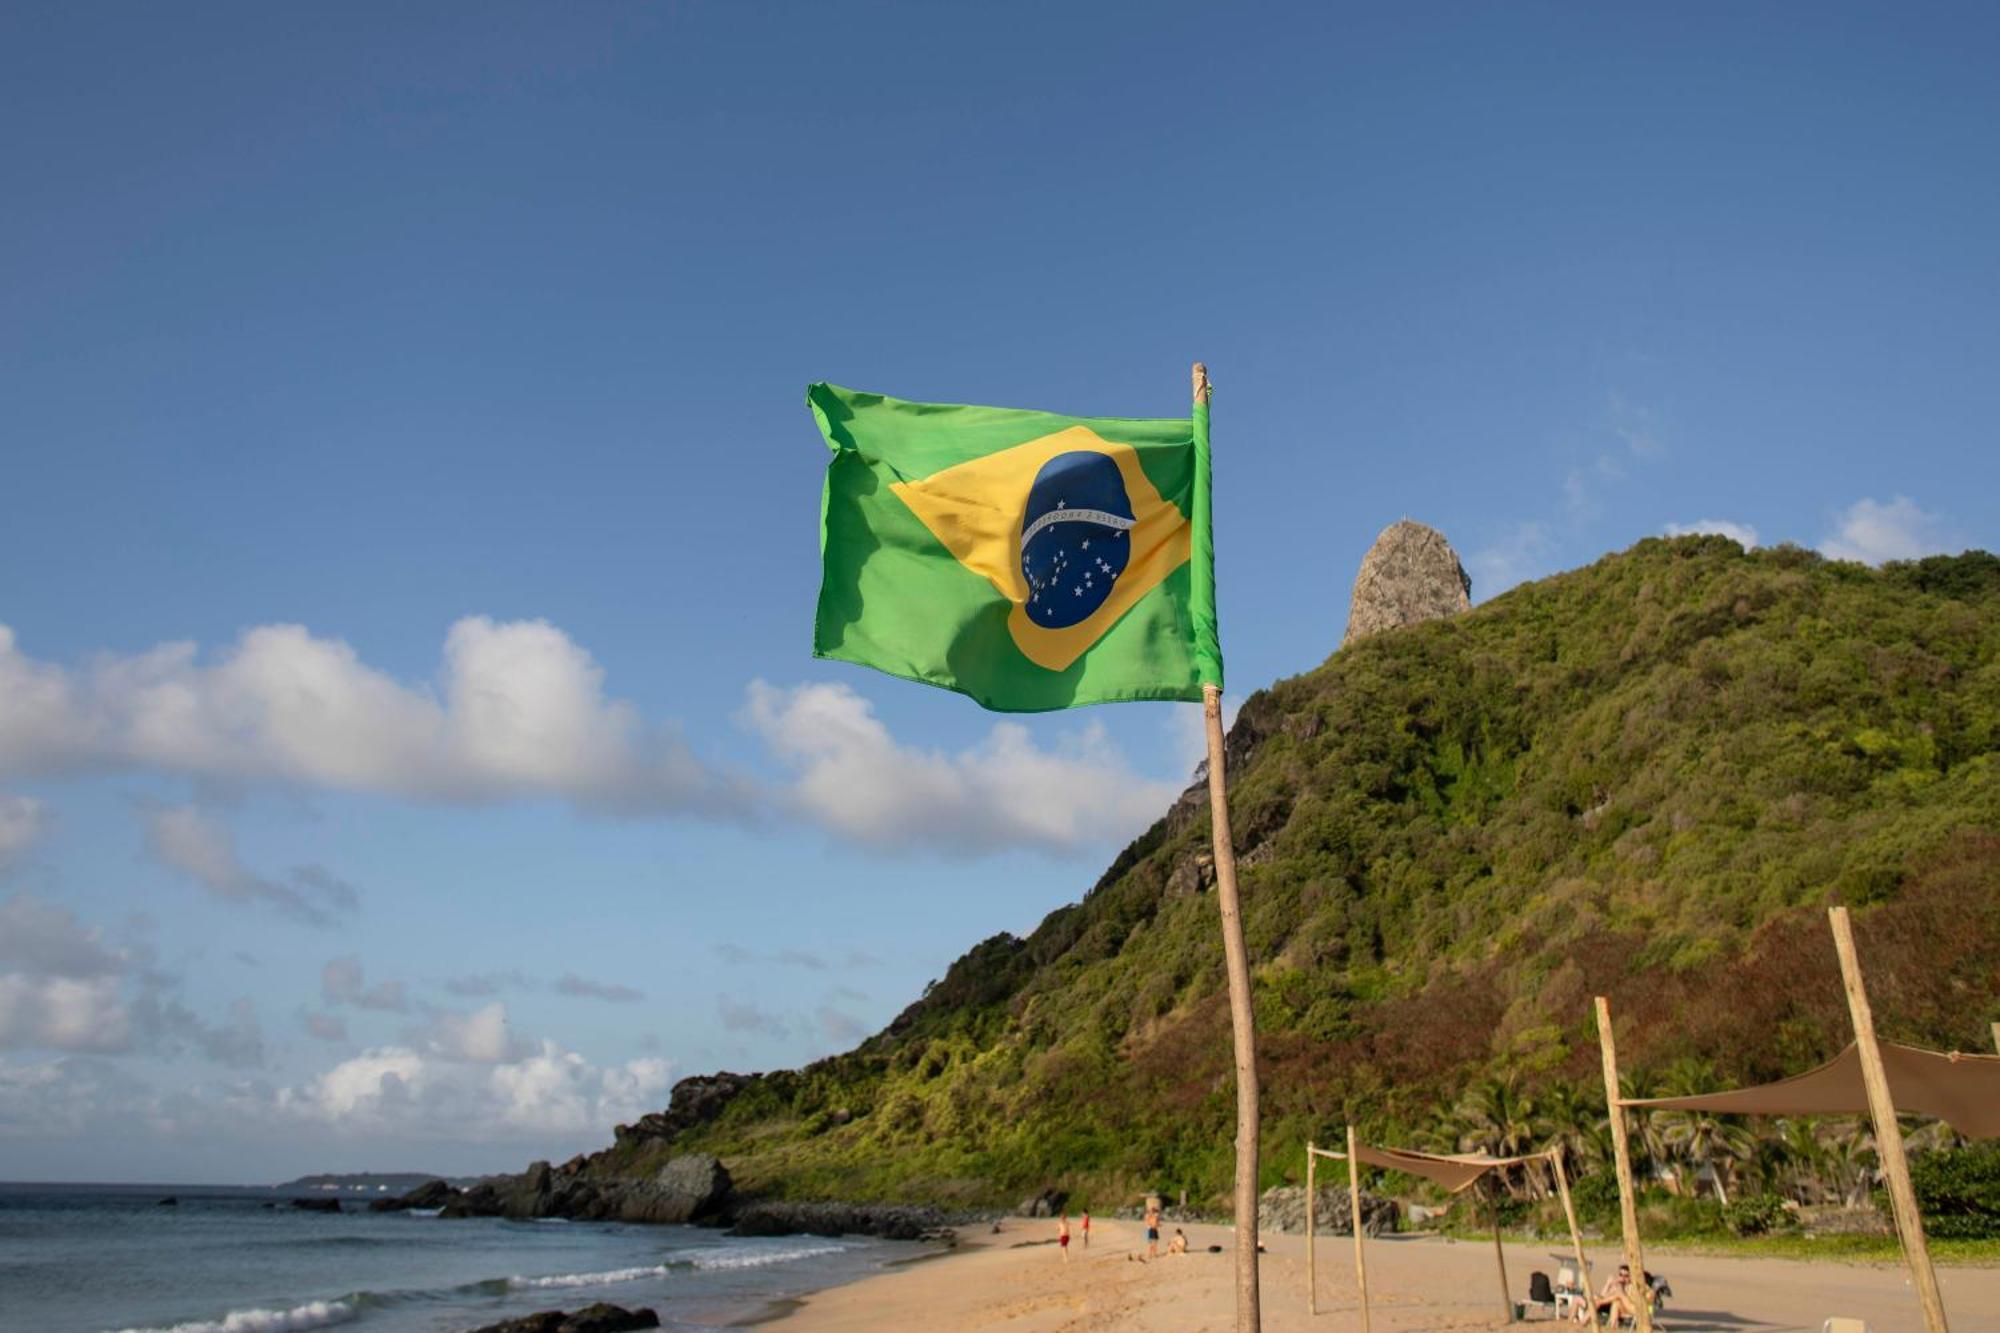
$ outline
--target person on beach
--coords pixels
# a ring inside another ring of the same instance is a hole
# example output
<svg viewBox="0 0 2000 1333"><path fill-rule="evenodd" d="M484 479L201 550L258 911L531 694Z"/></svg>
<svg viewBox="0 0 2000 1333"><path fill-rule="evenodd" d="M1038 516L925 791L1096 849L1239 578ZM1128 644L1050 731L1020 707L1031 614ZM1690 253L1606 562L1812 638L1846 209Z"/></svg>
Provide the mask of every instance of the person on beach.
<svg viewBox="0 0 2000 1333"><path fill-rule="evenodd" d="M1086 1208L1081 1214L1080 1227L1082 1247L1088 1249L1090 1242L1091 1218Z"/></svg>
<svg viewBox="0 0 2000 1333"><path fill-rule="evenodd" d="M1608 1278L1598 1295L1595 1305L1595 1315L1599 1321L1608 1320L1613 1327L1625 1319L1636 1319L1636 1296L1629 1265L1620 1264L1615 1274ZM1579 1307L1577 1317L1579 1323L1590 1322L1591 1310L1587 1307Z"/></svg>
<svg viewBox="0 0 2000 1333"><path fill-rule="evenodd" d="M1182 1229L1177 1227L1168 1248L1168 1255L1185 1255L1188 1251L1188 1242Z"/></svg>
<svg viewBox="0 0 2000 1333"><path fill-rule="evenodd" d="M1057 1239L1064 1263L1068 1262L1068 1248L1070 1243L1071 1235L1068 1216L1066 1210L1059 1219Z"/></svg>
<svg viewBox="0 0 2000 1333"><path fill-rule="evenodd" d="M1146 1237L1148 1245L1147 1253L1150 1260L1159 1256L1158 1242L1161 1213L1157 1196L1149 1196L1145 1216Z"/></svg>

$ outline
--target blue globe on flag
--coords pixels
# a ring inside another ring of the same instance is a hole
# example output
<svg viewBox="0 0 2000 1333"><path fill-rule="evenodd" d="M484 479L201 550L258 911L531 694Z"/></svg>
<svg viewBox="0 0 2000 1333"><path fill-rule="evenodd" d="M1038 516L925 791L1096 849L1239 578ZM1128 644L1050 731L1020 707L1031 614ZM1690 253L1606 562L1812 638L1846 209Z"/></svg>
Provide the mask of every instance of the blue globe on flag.
<svg viewBox="0 0 2000 1333"><path fill-rule="evenodd" d="M1040 469L1030 487L1022 522L1021 561L1029 592L1025 612L1034 623L1045 628L1062 628L1081 623L1102 606L1129 562L1134 513L1117 463L1103 453L1075 450L1052 458Z"/></svg>

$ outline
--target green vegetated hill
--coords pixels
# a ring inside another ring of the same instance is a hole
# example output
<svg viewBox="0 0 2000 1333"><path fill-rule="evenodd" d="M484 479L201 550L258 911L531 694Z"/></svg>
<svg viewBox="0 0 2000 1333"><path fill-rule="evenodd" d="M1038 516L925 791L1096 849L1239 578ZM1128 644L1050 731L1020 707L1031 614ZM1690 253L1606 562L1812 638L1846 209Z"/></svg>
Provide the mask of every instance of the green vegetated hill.
<svg viewBox="0 0 2000 1333"><path fill-rule="evenodd" d="M1641 1090L1793 1073L1838 1051L1849 1035L1824 905L1851 904L1883 1036L1980 1051L2000 1010L2000 560L1981 552L1872 570L1788 547L1747 553L1722 537L1646 541L1588 567L1515 589L1464 616L1382 634L1247 699L1228 739L1231 797L1259 1024L1266 1185L1300 1177L1303 1140L1331 1140L1349 1118L1378 1141L1509 1146L1573 1139L1582 1172L1601 1152L1604 1112L1590 996L1612 997L1624 1062ZM626 1172L690 1148L720 1153L743 1185L783 1195L1006 1204L1051 1184L1108 1205L1157 1188L1220 1204L1231 1180L1232 1099L1227 1010L1204 790L1195 789L1119 856L1081 902L1054 912L1026 939L1000 935L973 948L887 1029L848 1054L751 1080L705 1122L622 1136L593 1167ZM1730 1157L1729 1127L1682 1129L1702 1150Z"/></svg>

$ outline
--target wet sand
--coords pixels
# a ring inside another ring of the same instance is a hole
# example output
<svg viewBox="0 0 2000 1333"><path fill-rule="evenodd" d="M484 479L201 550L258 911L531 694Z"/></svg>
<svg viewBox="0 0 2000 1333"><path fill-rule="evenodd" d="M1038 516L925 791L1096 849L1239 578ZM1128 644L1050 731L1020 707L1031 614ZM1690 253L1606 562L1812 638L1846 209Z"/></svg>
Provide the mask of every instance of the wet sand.
<svg viewBox="0 0 2000 1333"><path fill-rule="evenodd" d="M765 1327L792 1333L839 1333L888 1329L1005 1330L1016 1333L1125 1329L1162 1333L1226 1333L1234 1327L1234 1272L1227 1226L1187 1226L1194 1253L1141 1263L1144 1231L1132 1221L1095 1220L1091 1249L1074 1244L1066 1264L1053 1243L1054 1223L1009 1218L998 1235L967 1227L956 1253L805 1298ZM1700 1257L1661 1253L1647 1267L1668 1277L1675 1293L1662 1324L1665 1329L1813 1333L1832 1315L1864 1318L1880 1333L1921 1328L1919 1309L1900 1266L1755 1258ZM1454 1330L1495 1328L1503 1322L1499 1278L1491 1243L1385 1238L1367 1247L1373 1330ZM1361 1329L1350 1238L1322 1237L1318 1247L1319 1315L1306 1314L1304 1237L1267 1235L1260 1267L1264 1329L1272 1333L1347 1333ZM2000 1333L2000 1267L1948 1267L1938 1270L1954 1333ZM1558 1245L1506 1245L1509 1287L1517 1300L1525 1294L1532 1269L1555 1274ZM1591 1246L1587 1252L1600 1282L1619 1262L1612 1246Z"/></svg>

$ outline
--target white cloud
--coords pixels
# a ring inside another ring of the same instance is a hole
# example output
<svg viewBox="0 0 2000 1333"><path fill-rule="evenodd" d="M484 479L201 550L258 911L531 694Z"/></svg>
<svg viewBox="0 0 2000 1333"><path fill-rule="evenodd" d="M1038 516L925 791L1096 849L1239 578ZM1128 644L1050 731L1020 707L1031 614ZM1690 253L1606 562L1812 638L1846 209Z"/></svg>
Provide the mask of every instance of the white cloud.
<svg viewBox="0 0 2000 1333"><path fill-rule="evenodd" d="M740 809L745 793L703 767L671 728L648 726L630 703L605 696L600 666L561 631L541 620L508 622L470 616L455 623L447 634L437 687L405 684L362 662L351 646L285 623L254 628L206 663L193 643L168 643L128 657L107 656L76 672L34 660L19 650L12 630L0 625L0 774L46 774L97 768L143 768L202 778L270 781L439 801L483 802L543 796L623 812Z"/></svg>
<svg viewBox="0 0 2000 1333"><path fill-rule="evenodd" d="M552 797L586 809L631 814L684 812L737 820L771 810L807 815L836 835L877 847L927 846L960 854L1028 848L1065 853L1115 843L1157 816L1175 791L1137 776L1096 724L1045 747L1021 723L998 723L981 744L954 754L899 745L862 697L843 685L751 686L743 716L794 778L772 792L709 768L694 756L672 725L647 723L630 703L605 694L602 670L586 651L545 621L500 622L473 616L451 626L435 686L401 682L361 661L352 647L291 624L252 628L219 654L203 656L192 643L169 643L129 656L105 656L74 670L35 660L0 625L0 778L120 769L164 772L200 781L259 782L468 803ZM226 901L266 903L319 922L352 905L352 890L320 868L305 866L274 876L245 867L224 824L195 804L147 807L147 838L155 855Z"/></svg>
<svg viewBox="0 0 2000 1333"><path fill-rule="evenodd" d="M503 1002L495 1001L469 1013L449 1010L436 1011L427 1029L415 1035L414 1042L440 1058L462 1062L496 1064L523 1059L534 1048L516 1040L510 1030L507 1010Z"/></svg>
<svg viewBox="0 0 2000 1333"><path fill-rule="evenodd" d="M1886 504L1866 497L1837 514L1834 529L1820 544L1820 550L1830 558L1876 565L1889 561L1916 559L1928 555L1946 553L1956 545L1942 517L1923 510L1907 496L1898 495Z"/></svg>
<svg viewBox="0 0 2000 1333"><path fill-rule="evenodd" d="M295 867L286 884L252 873L240 859L231 829L193 804L183 805L150 805L141 809L147 848L156 859L193 879L219 899L238 904L264 902L314 924L328 924L337 913L352 911L359 903L353 888L317 866Z"/></svg>
<svg viewBox="0 0 2000 1333"><path fill-rule="evenodd" d="M1554 541L1546 524L1531 521L1518 524L1500 539L1472 553L1467 560L1475 594L1486 600L1522 582L1547 572L1549 558L1554 548Z"/></svg>
<svg viewBox="0 0 2000 1333"><path fill-rule="evenodd" d="M16 894L0 904L0 1049L37 1049L76 1053L118 1053L141 1050L170 1055L192 1047L216 1063L246 1068L262 1064L265 1054L261 1030L250 1002L239 999L230 1005L224 1023L208 1024L179 1000L176 981L155 969L143 952L109 947L99 929L84 926L72 913L28 894Z"/></svg>
<svg viewBox="0 0 2000 1333"><path fill-rule="evenodd" d="M330 1005L349 1005L362 1009L393 1012L407 1012L409 1005L404 985L400 980L381 981L372 987L366 986L363 966L357 957L350 955L329 960L322 969L321 985L323 998Z"/></svg>
<svg viewBox="0 0 2000 1333"><path fill-rule="evenodd" d="M50 821L46 805L36 798L0 793L0 876L4 874L25 855L29 848L46 834Z"/></svg>
<svg viewBox="0 0 2000 1333"><path fill-rule="evenodd" d="M116 1052L131 1047L135 1026L124 997L124 980L132 961L123 953L106 947L98 930L84 928L71 913L26 894L17 894L0 904L0 1049L35 1048L74 1052Z"/></svg>
<svg viewBox="0 0 2000 1333"><path fill-rule="evenodd" d="M1096 724L1066 738L1053 750L1038 747L1026 727L1010 721L996 724L982 743L955 755L900 745L876 717L869 702L843 684L816 684L784 689L753 681L742 717L797 776L784 797L793 808L837 834L883 849L919 846L960 854L1017 849L1066 853L1127 839L1160 815L1177 793L1173 786L1137 777Z"/></svg>
<svg viewBox="0 0 2000 1333"><path fill-rule="evenodd" d="M78 1052L112 1052L128 1049L131 1039L131 1022L117 978L36 977L12 973L0 974L0 1049L31 1047Z"/></svg>
<svg viewBox="0 0 2000 1333"><path fill-rule="evenodd" d="M404 1046L372 1048L303 1083L278 1089L272 1102L280 1112L357 1136L399 1135L415 1139L448 1139L466 1135L485 1141L507 1140L523 1134L571 1134L597 1132L656 1108L668 1086L671 1064L649 1056L602 1067L545 1040L501 1061L466 1062Z"/></svg>
<svg viewBox="0 0 2000 1333"><path fill-rule="evenodd" d="M1758 531L1752 526L1721 519L1698 519L1689 523L1667 523L1663 530L1664 536L1673 537L1702 534L1720 535L1732 539L1747 550L1758 545Z"/></svg>

